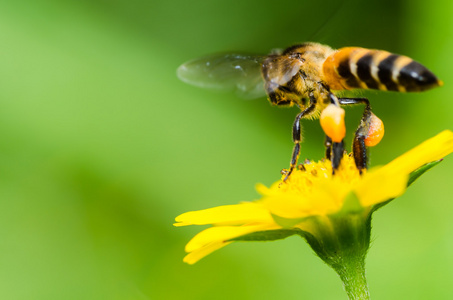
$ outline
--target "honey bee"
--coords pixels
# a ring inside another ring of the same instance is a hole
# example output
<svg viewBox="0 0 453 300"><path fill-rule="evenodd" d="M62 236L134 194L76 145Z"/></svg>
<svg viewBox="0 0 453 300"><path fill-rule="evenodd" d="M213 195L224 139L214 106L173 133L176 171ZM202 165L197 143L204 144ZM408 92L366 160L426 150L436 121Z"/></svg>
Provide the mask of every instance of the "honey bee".
<svg viewBox="0 0 453 300"><path fill-rule="evenodd" d="M344 98L334 95L338 91L360 89L370 89L401 92L417 92L427 90L444 84L434 74L421 64L408 57L381 50L374 50L356 47L347 47L336 50L321 44L309 42L292 46L282 51L275 51L269 55L251 55L236 53L219 54L190 61L180 66L177 71L177 75L182 81L199 87L224 90L235 90L242 98L258 98L266 95L272 105L283 106L297 106L301 111L297 115L293 124L292 135L294 145L289 168L286 172L285 181L294 169L300 153L301 131L301 118L318 118L321 114L321 126L324 118L321 113L331 107L338 109L342 105L364 104L365 108L353 141L353 154L357 168L361 171L367 168L367 147L378 143L384 131L379 119L372 113L369 101L365 98ZM344 152L343 133L339 122L332 126L334 133L323 127L326 134L326 157L331 160L334 172L338 167ZM337 118L340 113L336 110L332 117ZM376 137L376 127L382 127L378 129L380 137Z"/></svg>

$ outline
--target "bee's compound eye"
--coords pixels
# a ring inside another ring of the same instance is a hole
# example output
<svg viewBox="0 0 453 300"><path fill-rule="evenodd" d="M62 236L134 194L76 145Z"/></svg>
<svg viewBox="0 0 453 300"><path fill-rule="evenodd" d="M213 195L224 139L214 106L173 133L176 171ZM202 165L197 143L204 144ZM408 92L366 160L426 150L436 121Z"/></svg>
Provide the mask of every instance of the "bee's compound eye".
<svg viewBox="0 0 453 300"><path fill-rule="evenodd" d="M340 143L344 138L346 133L346 129L344 120L345 110L333 104L329 104L322 112L320 118L321 127L322 127L326 135L331 138L333 142Z"/></svg>
<svg viewBox="0 0 453 300"><path fill-rule="evenodd" d="M371 147L376 145L380 142L384 135L384 127L383 123L375 114L371 113L370 124L370 126L367 135L365 139L365 144L367 147Z"/></svg>

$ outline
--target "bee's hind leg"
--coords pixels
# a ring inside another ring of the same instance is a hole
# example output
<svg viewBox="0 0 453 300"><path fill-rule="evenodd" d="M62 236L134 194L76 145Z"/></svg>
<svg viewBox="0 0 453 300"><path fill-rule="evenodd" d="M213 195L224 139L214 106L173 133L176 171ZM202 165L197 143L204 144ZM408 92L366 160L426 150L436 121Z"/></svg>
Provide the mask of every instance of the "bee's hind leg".
<svg viewBox="0 0 453 300"><path fill-rule="evenodd" d="M372 114L371 107L368 99L364 98L339 98L340 104L343 105L347 105L364 104L365 108L359 125L355 133L353 143L353 154L356 166L360 172L365 169L367 169L368 161L368 153L367 148L365 144L365 140L367 136L370 126Z"/></svg>
<svg viewBox="0 0 453 300"><path fill-rule="evenodd" d="M292 134L294 145L289 169L286 173L286 175L283 181L286 181L289 177L293 171L297 163L299 157L300 151L300 145L302 137L301 132L301 126L300 122L302 118L306 116L311 114L315 109L315 103L314 103L297 115L293 124Z"/></svg>

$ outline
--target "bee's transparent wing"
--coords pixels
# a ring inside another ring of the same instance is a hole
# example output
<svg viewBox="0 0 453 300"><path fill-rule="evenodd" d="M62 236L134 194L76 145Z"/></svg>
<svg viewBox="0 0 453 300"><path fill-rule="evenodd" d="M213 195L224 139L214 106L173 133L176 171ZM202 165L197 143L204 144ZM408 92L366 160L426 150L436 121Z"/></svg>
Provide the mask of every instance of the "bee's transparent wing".
<svg viewBox="0 0 453 300"><path fill-rule="evenodd" d="M225 53L192 60L185 63L178 68L177 73L178 77L183 81L192 85L204 88L228 91L235 91L241 98L248 99L253 99L265 96L264 83L261 73L261 62L264 60L265 56L234 53Z"/></svg>

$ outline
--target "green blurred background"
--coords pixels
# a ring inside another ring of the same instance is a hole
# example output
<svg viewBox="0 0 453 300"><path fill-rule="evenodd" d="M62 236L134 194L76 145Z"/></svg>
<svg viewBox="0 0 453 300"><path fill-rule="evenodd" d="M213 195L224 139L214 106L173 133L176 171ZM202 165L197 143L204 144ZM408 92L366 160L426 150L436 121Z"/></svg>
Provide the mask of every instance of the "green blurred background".
<svg viewBox="0 0 453 300"><path fill-rule="evenodd" d="M375 112L386 124L386 138L371 152L372 165L383 164L445 128L453 129L453 83L451 73L453 65L453 2L449 0L351 0L340 2L335 0L227 1L148 1L144 0L14 1L0 1L0 299L346 299L338 276L317 258L302 239L295 237L278 242L233 244L191 266L182 263L184 245L201 227L173 228L174 216L186 211L256 199L255 184L261 182L268 185L278 179L280 169L287 167L292 147L290 128L297 110L272 108L265 99L244 102L231 94L220 94L195 88L178 81L174 72L180 64L190 59L219 51L238 50L265 53L270 49L308 40L329 44L334 47L357 46L382 49L407 55L423 63L445 81L445 87L420 94L361 93L370 98ZM453 188L452 181L453 155L416 183L404 196L375 214L373 225L373 243L366 262L372 299L453 299ZM323 136L318 122L305 121L302 158L320 159L323 154ZM347 110L349 135L358 124L361 107Z"/></svg>

